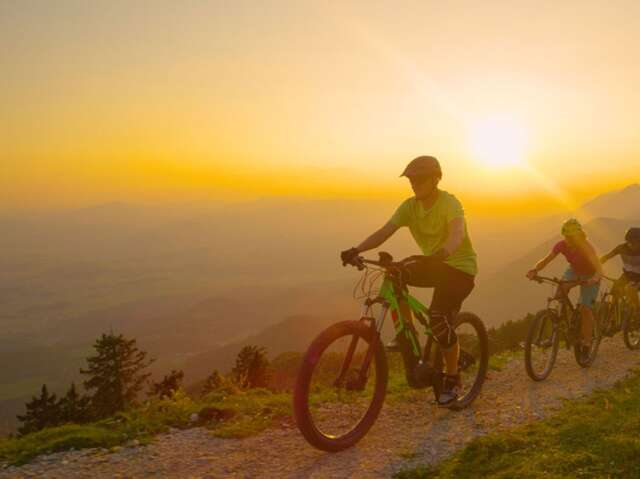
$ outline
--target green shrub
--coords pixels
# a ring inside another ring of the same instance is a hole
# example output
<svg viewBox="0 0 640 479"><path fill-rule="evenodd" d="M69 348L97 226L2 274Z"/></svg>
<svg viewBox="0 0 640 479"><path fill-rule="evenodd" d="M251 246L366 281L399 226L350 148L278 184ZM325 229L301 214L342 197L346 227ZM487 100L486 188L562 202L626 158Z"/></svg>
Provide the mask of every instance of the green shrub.
<svg viewBox="0 0 640 479"><path fill-rule="evenodd" d="M39 455L67 450L73 448L77 449L95 447L103 447L108 448L120 444L128 439L121 430L97 425L78 425L73 424L44 429L18 438L7 439L0 442L0 458L14 464L22 464Z"/></svg>

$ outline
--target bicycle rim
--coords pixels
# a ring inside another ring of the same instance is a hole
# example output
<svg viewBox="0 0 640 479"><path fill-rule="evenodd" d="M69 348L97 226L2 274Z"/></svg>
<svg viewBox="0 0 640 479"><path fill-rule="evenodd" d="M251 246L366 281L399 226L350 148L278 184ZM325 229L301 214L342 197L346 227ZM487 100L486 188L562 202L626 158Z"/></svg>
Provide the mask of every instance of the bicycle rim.
<svg viewBox="0 0 640 479"><path fill-rule="evenodd" d="M559 331L557 325L557 319L555 313L550 310L544 310L537 313L530 326L527 338L525 344L525 365L527 373L532 380L539 381L545 379L550 373L554 366L557 355L559 344Z"/></svg>
<svg viewBox="0 0 640 479"><path fill-rule="evenodd" d="M372 334L370 329L361 322L351 321L336 324L323 332L312 344L303 360L294 397L294 410L301 431L312 445L324 450L332 451L339 450L354 444L366 433L376 419L385 396L387 379L387 365L382 346L376 338L377 343L374 354L369 354L369 366L365 368Z"/></svg>

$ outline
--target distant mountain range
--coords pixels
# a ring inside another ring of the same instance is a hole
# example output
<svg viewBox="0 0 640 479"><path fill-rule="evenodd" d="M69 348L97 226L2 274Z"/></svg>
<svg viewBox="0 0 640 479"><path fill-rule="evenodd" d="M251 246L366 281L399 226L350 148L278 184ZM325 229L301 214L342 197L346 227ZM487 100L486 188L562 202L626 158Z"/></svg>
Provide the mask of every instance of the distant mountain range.
<svg viewBox="0 0 640 479"><path fill-rule="evenodd" d="M640 184L632 184L623 189L612 191L598 196L592 200L584 204L581 209L577 212L579 217L584 218L592 217L590 218L606 217L636 221L640 218Z"/></svg>

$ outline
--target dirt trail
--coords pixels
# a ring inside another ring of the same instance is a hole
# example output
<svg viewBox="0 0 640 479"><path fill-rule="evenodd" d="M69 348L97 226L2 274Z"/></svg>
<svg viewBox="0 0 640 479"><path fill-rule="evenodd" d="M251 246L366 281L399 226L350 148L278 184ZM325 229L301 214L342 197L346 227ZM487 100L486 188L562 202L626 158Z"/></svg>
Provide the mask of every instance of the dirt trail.
<svg viewBox="0 0 640 479"><path fill-rule="evenodd" d="M431 392L420 392L415 400L385 406L379 419L368 435L355 447L341 453L329 454L310 448L294 427L284 426L243 440L214 438L204 429L198 428L161 435L149 446L125 448L112 454L99 450L74 451L42 457L23 467L6 469L0 473L0 478L135 478L140 477L185 478L264 478L387 477L404 467L438 461L464 445L474 437L545 417L560 405L563 399L577 398L596 389L610 386L627 374L630 369L640 363L640 354L626 350L619 335L602 343L596 363L587 371L578 367L571 352L560 351L555 369L546 381L537 384L528 379L521 359L512 359L501 372L491 372L481 395L471 408L458 413L434 407Z"/></svg>

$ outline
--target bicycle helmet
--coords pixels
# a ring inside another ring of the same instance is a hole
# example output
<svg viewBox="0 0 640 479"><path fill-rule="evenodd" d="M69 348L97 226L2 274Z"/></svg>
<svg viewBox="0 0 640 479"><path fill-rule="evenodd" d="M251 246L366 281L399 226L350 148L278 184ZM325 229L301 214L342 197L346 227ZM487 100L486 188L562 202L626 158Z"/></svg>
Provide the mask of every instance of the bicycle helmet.
<svg viewBox="0 0 640 479"><path fill-rule="evenodd" d="M562 226L561 231L562 236L574 236L585 233L581 224L576 218L572 218L565 221Z"/></svg>
<svg viewBox="0 0 640 479"><path fill-rule="evenodd" d="M400 176L412 177L417 176L435 176L441 179L442 175L442 171L438 160L432 156L420 156L411 161Z"/></svg>
<svg viewBox="0 0 640 479"><path fill-rule="evenodd" d="M626 231L625 236L625 240L629 242L640 242L640 228L638 227L631 227Z"/></svg>

